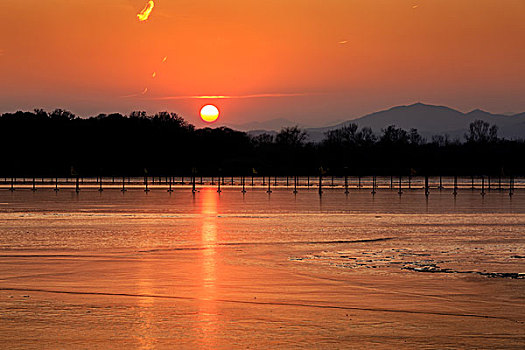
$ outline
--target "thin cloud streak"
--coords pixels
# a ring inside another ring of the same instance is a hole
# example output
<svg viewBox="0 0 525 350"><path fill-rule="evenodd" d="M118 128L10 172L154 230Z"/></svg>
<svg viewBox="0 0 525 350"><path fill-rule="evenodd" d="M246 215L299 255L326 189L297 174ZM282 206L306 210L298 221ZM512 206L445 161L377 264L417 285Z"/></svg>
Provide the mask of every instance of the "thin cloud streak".
<svg viewBox="0 0 525 350"><path fill-rule="evenodd" d="M119 98L126 98L137 97L145 95L148 91L148 88L145 88L144 90L139 93L137 93L126 95L119 96Z"/></svg>
<svg viewBox="0 0 525 350"><path fill-rule="evenodd" d="M199 95L179 96L175 96L153 97L148 99L155 100L175 100L198 99L242 99L265 98L290 97L298 97L305 96L320 95L324 93L268 93L264 94L260 94L240 95Z"/></svg>

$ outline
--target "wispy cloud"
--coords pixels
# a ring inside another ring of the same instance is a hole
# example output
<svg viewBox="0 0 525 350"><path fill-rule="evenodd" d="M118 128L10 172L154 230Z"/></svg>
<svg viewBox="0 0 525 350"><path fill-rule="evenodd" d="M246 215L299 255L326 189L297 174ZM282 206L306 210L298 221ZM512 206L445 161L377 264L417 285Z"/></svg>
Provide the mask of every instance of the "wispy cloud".
<svg viewBox="0 0 525 350"><path fill-rule="evenodd" d="M306 96L319 95L322 93L265 93L263 94L234 95L197 95L175 96L166 96L154 97L148 98L154 100L178 100L201 99L243 99L266 98L291 97L297 97Z"/></svg>
<svg viewBox="0 0 525 350"><path fill-rule="evenodd" d="M121 98L128 98L141 96L145 95L148 91L148 88L145 88L144 90L139 93L135 93L127 95L119 96Z"/></svg>

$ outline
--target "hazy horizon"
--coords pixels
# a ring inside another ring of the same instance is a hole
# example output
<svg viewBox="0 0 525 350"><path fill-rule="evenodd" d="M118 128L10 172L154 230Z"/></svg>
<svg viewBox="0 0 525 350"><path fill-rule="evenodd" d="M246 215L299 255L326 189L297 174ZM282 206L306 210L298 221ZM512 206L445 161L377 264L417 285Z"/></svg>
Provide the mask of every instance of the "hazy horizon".
<svg viewBox="0 0 525 350"><path fill-rule="evenodd" d="M193 124L198 127L219 127L223 126L230 127L242 127L246 125L259 124L263 125L269 122L277 121L281 120L286 121L303 128L316 128L334 126L338 124L358 119L378 112L387 111L393 108L400 107L409 107L418 104L434 107L443 107L458 111L462 113L468 113L473 111L480 110L493 114L498 115L512 116L524 113L523 111L511 112L495 112L476 108L467 110L463 110L449 106L419 102L413 102L413 103L388 106L377 110L366 112L364 114L353 116L347 118L331 119L328 118L324 120L306 122L286 117L277 117L275 118L269 117L256 120L247 120L236 123L225 121L221 118L214 124L206 123L199 119L190 120L176 111L166 110L145 111L151 115L161 112L165 112L176 113ZM63 109L73 113L78 117L85 118L95 117L101 114L109 115L115 113L123 115L129 115L135 111L142 111L138 109L125 112L117 111L104 111L96 114L88 115L80 115L69 109L58 107L54 108L44 109L47 112L51 112L56 109ZM0 111L0 114L7 113L14 113L18 111L30 112L43 107L35 107L31 109L19 109L4 111Z"/></svg>

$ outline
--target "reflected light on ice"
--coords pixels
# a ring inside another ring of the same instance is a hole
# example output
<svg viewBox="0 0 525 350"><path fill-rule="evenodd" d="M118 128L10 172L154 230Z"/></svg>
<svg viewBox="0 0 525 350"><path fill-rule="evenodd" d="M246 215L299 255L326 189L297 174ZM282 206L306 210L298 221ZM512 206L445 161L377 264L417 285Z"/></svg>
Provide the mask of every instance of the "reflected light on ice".
<svg viewBox="0 0 525 350"><path fill-rule="evenodd" d="M216 301L216 288L217 278L216 267L217 219L217 208L218 194L211 188L207 188L200 193L202 202L201 205L201 213L202 219L201 234L202 246L206 248L202 250L201 263L201 286L200 290L202 303L201 301L198 307L199 311L198 318L203 337L202 344L205 348L212 348L216 346L216 339L218 320L218 313Z"/></svg>

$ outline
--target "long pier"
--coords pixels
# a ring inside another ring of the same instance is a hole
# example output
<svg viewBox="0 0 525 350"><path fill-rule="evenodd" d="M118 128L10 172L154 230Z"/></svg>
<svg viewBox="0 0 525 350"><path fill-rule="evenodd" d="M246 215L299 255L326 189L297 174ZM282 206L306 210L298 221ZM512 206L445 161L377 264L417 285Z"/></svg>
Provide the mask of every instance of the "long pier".
<svg viewBox="0 0 525 350"><path fill-rule="evenodd" d="M308 190L317 190L320 195L327 190L341 190L348 194L350 190L369 190L373 195L382 190L389 190L396 191L400 195L407 191L422 191L427 196L437 191L447 191L456 196L462 191L478 191L483 196L492 191L506 192L511 196L517 191L525 189L525 177L454 176L323 176L176 176L110 177L57 177L53 178L31 177L6 177L0 178L0 190L14 191L25 190L35 191L48 190L59 191L63 190L84 191L92 191L119 190L123 192L130 190L142 190L146 192L162 190L172 192L176 189L188 189L195 193L200 188L214 186L219 193L225 190L237 190L243 193L253 190L264 190L269 194L274 189L287 189L296 194L301 191Z"/></svg>

